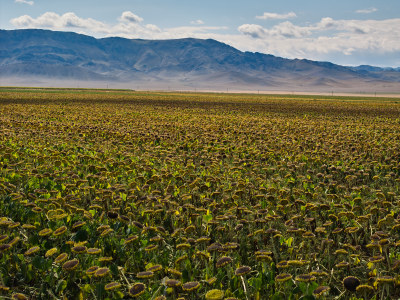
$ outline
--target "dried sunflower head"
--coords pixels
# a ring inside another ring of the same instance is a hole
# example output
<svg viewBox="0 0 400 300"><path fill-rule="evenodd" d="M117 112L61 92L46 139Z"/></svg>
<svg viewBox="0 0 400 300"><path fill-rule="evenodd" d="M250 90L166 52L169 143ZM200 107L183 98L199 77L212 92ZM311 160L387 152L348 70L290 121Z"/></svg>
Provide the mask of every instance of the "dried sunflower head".
<svg viewBox="0 0 400 300"><path fill-rule="evenodd" d="M104 267L102 268L98 268L95 272L95 274L94 272L95 277L103 277L107 275L108 273L109 275L110 269L108 268Z"/></svg>
<svg viewBox="0 0 400 300"><path fill-rule="evenodd" d="M247 266L243 266L238 268L235 270L235 275L238 276L242 276L248 274L251 270L251 268Z"/></svg>
<svg viewBox="0 0 400 300"><path fill-rule="evenodd" d="M285 273L284 273L277 275L275 278L276 282L285 282L292 279L292 275Z"/></svg>
<svg viewBox="0 0 400 300"><path fill-rule="evenodd" d="M316 279L316 277L310 274L299 274L301 275L297 275L295 278L296 281L304 282L308 282L315 281Z"/></svg>
<svg viewBox="0 0 400 300"><path fill-rule="evenodd" d="M53 231L51 230L53 229L47 228L45 229L44 229L40 231L39 230L39 234L38 232L39 236L43 236L41 237L47 236L51 234L52 234Z"/></svg>
<svg viewBox="0 0 400 300"><path fill-rule="evenodd" d="M94 275L95 273L99 268L98 266L94 266L90 267L89 269L87 269L85 273L88 275Z"/></svg>
<svg viewBox="0 0 400 300"><path fill-rule="evenodd" d="M346 289L352 292L356 291L356 288L360 285L360 281L357 277L351 276L349 276L343 279L343 284Z"/></svg>
<svg viewBox="0 0 400 300"><path fill-rule="evenodd" d="M146 288L145 284L141 283L135 283L129 290L129 292L130 296L134 297L138 297L144 293Z"/></svg>
<svg viewBox="0 0 400 300"><path fill-rule="evenodd" d="M67 259L68 258L68 254L67 253L63 253L61 254L55 258L54 262L57 264L61 263Z"/></svg>
<svg viewBox="0 0 400 300"><path fill-rule="evenodd" d="M169 271L167 272L175 276L180 277L182 276L182 272L181 272L178 270L170 268L169 267L167 271Z"/></svg>
<svg viewBox="0 0 400 300"><path fill-rule="evenodd" d="M88 248L86 251L87 254L96 255L101 253L101 249L95 248Z"/></svg>
<svg viewBox="0 0 400 300"><path fill-rule="evenodd" d="M348 262L344 261L341 262L335 265L335 267L340 268L345 268L349 267L350 264Z"/></svg>
<svg viewBox="0 0 400 300"><path fill-rule="evenodd" d="M288 268L289 266L289 265L288 261L282 261L278 263L277 263L276 267L279 269Z"/></svg>
<svg viewBox="0 0 400 300"><path fill-rule="evenodd" d="M86 253L87 249L86 246L76 246L72 248L71 251L76 254L82 254Z"/></svg>
<svg viewBox="0 0 400 300"><path fill-rule="evenodd" d="M53 232L54 237L55 236L59 236L63 234L67 231L67 227L65 226L63 226L58 228Z"/></svg>
<svg viewBox="0 0 400 300"><path fill-rule="evenodd" d="M24 254L25 256L29 256L34 254L40 250L40 247L39 246L36 246L32 247L25 252Z"/></svg>
<svg viewBox="0 0 400 300"><path fill-rule="evenodd" d="M4 242L8 239L8 235L1 235L0 238L0 243Z"/></svg>
<svg viewBox="0 0 400 300"><path fill-rule="evenodd" d="M11 249L12 245L10 244L0 244L0 253L5 252L10 249Z"/></svg>
<svg viewBox="0 0 400 300"><path fill-rule="evenodd" d="M58 249L56 248L51 248L53 249L48 249L50 250L46 251L45 256L47 258L53 256L56 252L57 254Z"/></svg>
<svg viewBox="0 0 400 300"><path fill-rule="evenodd" d="M356 292L362 294L367 295L374 292L374 288L372 286L368 285L358 285L356 288Z"/></svg>
<svg viewBox="0 0 400 300"><path fill-rule="evenodd" d="M169 287L173 287L174 288L180 286L182 284L181 281L173 279L169 279L165 281L165 285Z"/></svg>
<svg viewBox="0 0 400 300"><path fill-rule="evenodd" d="M228 264L232 262L232 258L226 256L222 256L224 257L219 258L216 263L216 267L219 268L220 268L227 265Z"/></svg>
<svg viewBox="0 0 400 300"><path fill-rule="evenodd" d="M21 293L16 293L12 294L12 295L11 299L16 300L28 300L28 297L25 295Z"/></svg>
<svg viewBox="0 0 400 300"><path fill-rule="evenodd" d="M111 257L101 257L97 260L102 263L107 263L112 261L114 259Z"/></svg>
<svg viewBox="0 0 400 300"><path fill-rule="evenodd" d="M206 281L209 285L212 285L216 282L217 278L215 277L213 277L209 279Z"/></svg>
<svg viewBox="0 0 400 300"><path fill-rule="evenodd" d="M79 260L75 259L68 261L63 264L62 268L67 271L72 271L76 269L79 264Z"/></svg>
<svg viewBox="0 0 400 300"><path fill-rule="evenodd" d="M10 290L10 288L1 284L0 285L0 292L6 292Z"/></svg>
<svg viewBox="0 0 400 300"><path fill-rule="evenodd" d="M196 290L200 287L200 283L196 281L192 281L194 282L188 282L182 285L182 289L185 291L189 291L188 292Z"/></svg>
<svg viewBox="0 0 400 300"><path fill-rule="evenodd" d="M131 235L133 236L129 236L124 242L125 246L126 245L135 241L139 238L138 237L137 235Z"/></svg>
<svg viewBox="0 0 400 300"><path fill-rule="evenodd" d="M79 221L75 222L72 226L73 231L74 230L79 228L85 225L87 223L84 221Z"/></svg>
<svg viewBox="0 0 400 300"><path fill-rule="evenodd" d="M320 297L327 293L330 289L330 287L326 286L320 286L318 287L313 291L313 295L318 298L319 297Z"/></svg>
<svg viewBox="0 0 400 300"><path fill-rule="evenodd" d="M150 271L155 273L160 271L164 268L160 265L156 265L152 266L146 269L148 270L145 271Z"/></svg>
<svg viewBox="0 0 400 300"><path fill-rule="evenodd" d="M382 256L374 256L369 258L369 262L374 263L378 263L383 261L384 259L384 257Z"/></svg>
<svg viewBox="0 0 400 300"><path fill-rule="evenodd" d="M208 291L205 296L206 300L222 300L224 297L224 292L221 290L217 289L213 289L213 290Z"/></svg>
<svg viewBox="0 0 400 300"><path fill-rule="evenodd" d="M158 245L154 244L152 244L148 246L143 249L147 252L151 252L154 251L158 249Z"/></svg>
<svg viewBox="0 0 400 300"><path fill-rule="evenodd" d="M136 277L142 279L146 278L150 278L154 276L154 273L151 271L145 271L137 273Z"/></svg>
<svg viewBox="0 0 400 300"><path fill-rule="evenodd" d="M105 287L104 287L106 291L114 290L120 288L121 286L122 285L118 282L113 282L106 284Z"/></svg>
<svg viewBox="0 0 400 300"><path fill-rule="evenodd" d="M322 270L313 270L315 271L311 271L310 274L317 277L327 276L330 275L326 272Z"/></svg>
<svg viewBox="0 0 400 300"><path fill-rule="evenodd" d="M376 277L376 282L379 284L387 283L391 283L395 281L395 278L391 276L381 276L377 278Z"/></svg>

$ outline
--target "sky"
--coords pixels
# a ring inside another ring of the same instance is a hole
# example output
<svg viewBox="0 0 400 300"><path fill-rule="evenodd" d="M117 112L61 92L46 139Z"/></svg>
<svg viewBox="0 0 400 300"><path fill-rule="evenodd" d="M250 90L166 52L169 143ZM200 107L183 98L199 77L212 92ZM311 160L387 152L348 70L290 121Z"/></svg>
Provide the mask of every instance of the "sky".
<svg viewBox="0 0 400 300"><path fill-rule="evenodd" d="M71 31L100 38L114 36L129 38L154 39L170 39L191 37L204 39L211 38L223 42L243 51L259 52L283 57L327 61L339 64L355 66L365 64L384 67L400 67L400 0L281 0L275 1L257 0L236 1L232 0L101 0L0 0L0 29L14 29L37 28L61 31Z"/></svg>

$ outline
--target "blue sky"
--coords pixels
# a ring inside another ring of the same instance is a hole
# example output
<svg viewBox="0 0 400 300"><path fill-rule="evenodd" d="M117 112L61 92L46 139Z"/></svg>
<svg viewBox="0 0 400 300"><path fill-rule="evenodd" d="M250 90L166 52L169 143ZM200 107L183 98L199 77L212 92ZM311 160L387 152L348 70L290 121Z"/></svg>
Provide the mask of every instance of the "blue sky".
<svg viewBox="0 0 400 300"><path fill-rule="evenodd" d="M346 65L357 65L364 64L400 67L400 0L337 0L333 1L317 0L285 0L273 1L249 0L243 1L221 0L112 0L67 1L47 0L0 0L0 29L38 28L77 32L97 37L120 36L129 38L162 39L191 37L202 38L212 38L231 45L241 50L266 53L289 58L304 58L316 60L324 60Z"/></svg>

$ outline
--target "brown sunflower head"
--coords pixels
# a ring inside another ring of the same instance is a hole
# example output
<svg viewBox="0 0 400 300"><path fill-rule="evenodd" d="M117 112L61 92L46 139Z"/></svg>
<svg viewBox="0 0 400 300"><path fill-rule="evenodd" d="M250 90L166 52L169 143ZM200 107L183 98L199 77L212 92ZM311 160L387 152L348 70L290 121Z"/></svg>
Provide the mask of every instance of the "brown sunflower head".
<svg viewBox="0 0 400 300"><path fill-rule="evenodd" d="M374 287L373 287L369 285L358 285L356 288L356 292L361 294L366 295L370 294L374 292Z"/></svg>
<svg viewBox="0 0 400 300"><path fill-rule="evenodd" d="M87 249L87 247L85 246L76 246L71 249L73 253L77 254L81 254L86 253Z"/></svg>
<svg viewBox="0 0 400 300"><path fill-rule="evenodd" d="M185 291L189 291L188 292L196 290L200 287L200 283L196 281L192 281L194 282L188 282L182 285L182 289Z"/></svg>
<svg viewBox="0 0 400 300"><path fill-rule="evenodd" d="M135 297L137 297L141 295L145 292L146 287L145 284L141 283L135 283L129 290L129 292L130 296Z"/></svg>
<svg viewBox="0 0 400 300"><path fill-rule="evenodd" d="M16 300L28 300L28 297L21 293L16 293L12 294L12 295L11 299Z"/></svg>
<svg viewBox="0 0 400 300"><path fill-rule="evenodd" d="M242 276L248 274L251 270L251 268L247 266L243 266L238 268L235 270L235 275L238 276Z"/></svg>
<svg viewBox="0 0 400 300"><path fill-rule="evenodd" d="M63 264L62 268L67 271L72 271L76 269L79 264L79 260L75 259L68 261Z"/></svg>
<svg viewBox="0 0 400 300"><path fill-rule="evenodd" d="M151 271L145 271L137 273L136 277L142 279L146 278L150 278L154 276L154 273Z"/></svg>
<svg viewBox="0 0 400 300"><path fill-rule="evenodd" d="M106 283L105 287L104 287L106 291L114 290L119 288L120 286L121 288L121 284L118 282L112 282L107 284Z"/></svg>
<svg viewBox="0 0 400 300"><path fill-rule="evenodd" d="M276 282L279 282L280 283L288 281L292 279L292 275L285 273L284 273L277 275L275 278Z"/></svg>
<svg viewBox="0 0 400 300"><path fill-rule="evenodd" d="M357 290L355 289L360 285L360 281L357 277L351 276L349 276L343 279L343 284L345 288L349 291L353 292Z"/></svg>
<svg viewBox="0 0 400 300"><path fill-rule="evenodd" d="M318 298L319 297L320 297L329 291L331 289L327 286L321 286L317 287L313 292L313 295Z"/></svg>
<svg viewBox="0 0 400 300"><path fill-rule="evenodd" d="M89 275L94 275L95 273L99 268L98 266L94 266L90 267L90 268L86 270L86 274Z"/></svg>
<svg viewBox="0 0 400 300"><path fill-rule="evenodd" d="M152 266L146 269L148 270L145 271L150 271L155 273L160 271L164 268L160 265L156 265Z"/></svg>
<svg viewBox="0 0 400 300"><path fill-rule="evenodd" d="M118 213L113 211L109 211L107 214L108 218L113 219L117 219L119 215Z"/></svg>
<svg viewBox="0 0 400 300"><path fill-rule="evenodd" d="M227 256L222 256L224 257L219 258L216 263L216 267L219 268L224 266L232 262L232 258L231 258Z"/></svg>
<svg viewBox="0 0 400 300"><path fill-rule="evenodd" d="M308 282L315 281L316 279L316 277L310 274L299 274L301 275L297 275L295 279L297 281L304 282Z"/></svg>
<svg viewBox="0 0 400 300"><path fill-rule="evenodd" d="M99 268L95 271L94 275L96 276L94 277L103 277L107 275L108 273L109 275L110 269L106 267L102 267L104 268Z"/></svg>
<svg viewBox="0 0 400 300"><path fill-rule="evenodd" d="M174 287L179 287L181 285L181 281L173 279L169 279L165 281L166 286L176 288Z"/></svg>

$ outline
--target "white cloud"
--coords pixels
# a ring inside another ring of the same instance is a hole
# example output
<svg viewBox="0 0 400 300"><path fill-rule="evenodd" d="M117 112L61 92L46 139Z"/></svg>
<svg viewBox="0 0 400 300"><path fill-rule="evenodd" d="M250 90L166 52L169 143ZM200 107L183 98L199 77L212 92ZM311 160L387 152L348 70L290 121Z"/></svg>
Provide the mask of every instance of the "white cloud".
<svg viewBox="0 0 400 300"><path fill-rule="evenodd" d="M254 38L262 38L267 36L267 30L262 27L262 26L255 24L244 24L238 27L238 31L246 35L248 35Z"/></svg>
<svg viewBox="0 0 400 300"><path fill-rule="evenodd" d="M276 20L280 20L285 19L294 18L297 16L294 12L290 12L285 14L272 13L268 12L263 12L265 13L261 16L256 16L257 19L270 20L268 19Z"/></svg>
<svg viewBox="0 0 400 300"><path fill-rule="evenodd" d="M157 25L152 24L148 24L144 26L152 32L161 32L161 29L156 26Z"/></svg>
<svg viewBox="0 0 400 300"><path fill-rule="evenodd" d="M378 9L374 7L370 7L372 8L365 9L361 9L356 11L356 13L363 14L369 14L377 11Z"/></svg>
<svg viewBox="0 0 400 300"><path fill-rule="evenodd" d="M97 29L95 30L103 33L108 31L106 24L96 20L90 18L86 19L81 18L71 12L66 13L62 15L59 15L53 12L47 12L35 19L27 15L24 15L13 19L9 22L17 28L40 28L60 30L64 29L71 30L71 28L89 29Z"/></svg>
<svg viewBox="0 0 400 300"><path fill-rule="evenodd" d="M141 25L140 23L144 20L130 11L126 11L118 18L119 22L115 25L111 25L89 18L81 18L71 12L60 15L53 12L47 12L36 18L25 15L13 19L9 22L17 28L39 28L57 30L69 30L80 29L80 33L91 34L97 36L101 35L105 36L117 35L127 37L132 37L149 36L154 33L162 31L155 25L151 24Z"/></svg>
<svg viewBox="0 0 400 300"><path fill-rule="evenodd" d="M139 23L143 21L143 18L140 17L129 11L126 11L122 13L122 16L118 19L122 22L133 23Z"/></svg>
<svg viewBox="0 0 400 300"><path fill-rule="evenodd" d="M287 21L274 26L271 28L265 28L259 25L253 24L245 24L238 27L238 31L247 37L251 37L253 42L243 42L243 44L252 45L252 50L256 51L260 49L264 52L287 57L303 57L316 59L327 54L356 55L356 53L366 53L380 55L384 55L384 53L391 53L400 52L400 31L396 30L400 25L400 19L374 20L335 20L331 18L323 18L320 22L306 26L297 26Z"/></svg>
<svg viewBox="0 0 400 300"><path fill-rule="evenodd" d="M90 18L81 18L71 12L60 15L53 12L47 12L36 18L26 15L10 20L10 23L16 28L38 28L55 30L78 31L80 33L92 35L97 37L102 36L117 36L129 38L160 39L180 38L189 37L195 37L200 35L205 38L208 33L228 29L228 27L222 26L200 26L201 20L196 21L196 26L186 26L169 28L162 30L154 24L143 24L143 18L140 17L129 11L125 11L118 19L118 23L114 25L107 24Z"/></svg>
<svg viewBox="0 0 400 300"><path fill-rule="evenodd" d="M238 31L246 35L252 36L254 38L269 38L273 37L286 38L297 38L304 37L311 34L311 29L306 27L302 27L296 26L288 21L286 21L274 26L270 29L263 28L262 26L254 24L245 24L238 27Z"/></svg>
<svg viewBox="0 0 400 300"><path fill-rule="evenodd" d="M299 38L307 36L311 34L311 30L307 27L303 27L297 26L288 21L284 22L274 26L271 30L268 31L270 35L274 36L290 38Z"/></svg>
<svg viewBox="0 0 400 300"><path fill-rule="evenodd" d="M34 3L34 1L22 0L15 0L14 2L16 3L27 4L32 6Z"/></svg>
<svg viewBox="0 0 400 300"><path fill-rule="evenodd" d="M190 24L195 25L203 25L204 23L204 21L203 21L199 19L200 20L191 21Z"/></svg>

